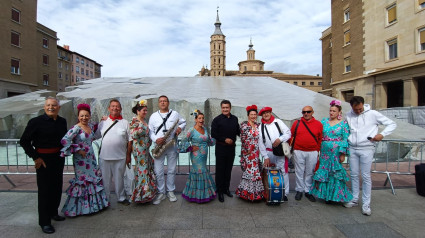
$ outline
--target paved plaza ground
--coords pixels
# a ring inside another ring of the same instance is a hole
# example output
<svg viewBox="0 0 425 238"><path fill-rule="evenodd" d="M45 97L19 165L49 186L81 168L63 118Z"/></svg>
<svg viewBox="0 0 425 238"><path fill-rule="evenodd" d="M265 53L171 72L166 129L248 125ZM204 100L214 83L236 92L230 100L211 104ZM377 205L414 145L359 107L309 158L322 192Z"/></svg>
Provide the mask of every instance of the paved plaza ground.
<svg viewBox="0 0 425 238"><path fill-rule="evenodd" d="M292 182L289 202L278 206L267 206L264 202L253 203L247 202L235 197L231 198L225 197L225 203L220 203L217 199L207 204L195 204L187 202L180 196L187 176L179 175L176 182L178 201L174 203L164 200L160 205L144 204L133 204L126 206L116 203L115 196L112 196L111 207L97 214L72 218L68 218L63 222L52 222L57 232L49 236L43 233L38 225L36 184L34 180L35 175L9 175L18 187L13 188L4 177L0 177L0 237L170 237L328 237L425 237L425 197L418 196L414 187L414 176L392 176L396 189L396 195L392 194L389 188L382 189L386 176L381 174L373 174L374 180L374 189L372 193L372 216L368 217L361 214L361 207L345 208L338 204L325 204L322 200L312 204L305 197L300 201L295 201ZM235 166L231 187L233 192L239 182L240 174ZM64 178L64 191L68 184L67 180L73 176L67 174ZM290 174L290 181L295 181L294 174ZM66 201L64 193L62 202Z"/></svg>

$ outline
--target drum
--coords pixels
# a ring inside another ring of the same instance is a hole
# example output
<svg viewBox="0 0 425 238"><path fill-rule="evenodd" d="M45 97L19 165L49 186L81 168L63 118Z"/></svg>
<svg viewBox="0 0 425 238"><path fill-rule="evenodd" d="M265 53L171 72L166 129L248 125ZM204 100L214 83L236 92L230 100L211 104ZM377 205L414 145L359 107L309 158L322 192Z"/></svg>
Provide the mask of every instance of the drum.
<svg viewBox="0 0 425 238"><path fill-rule="evenodd" d="M262 169L262 176L264 187L265 187L264 196L268 205L279 205L279 204L284 202L283 199L285 195L284 180L283 176L280 170L274 167L267 167Z"/></svg>

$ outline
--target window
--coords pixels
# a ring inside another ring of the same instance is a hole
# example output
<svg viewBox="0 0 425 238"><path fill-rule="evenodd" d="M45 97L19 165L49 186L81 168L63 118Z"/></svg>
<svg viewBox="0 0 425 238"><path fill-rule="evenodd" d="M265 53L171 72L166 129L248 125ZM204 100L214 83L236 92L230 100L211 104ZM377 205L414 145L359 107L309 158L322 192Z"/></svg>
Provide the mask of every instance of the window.
<svg viewBox="0 0 425 238"><path fill-rule="evenodd" d="M322 84L322 82L318 82L318 85L321 86Z"/></svg>
<svg viewBox="0 0 425 238"><path fill-rule="evenodd" d="M81 62L81 64L84 65L84 59L82 57Z"/></svg>
<svg viewBox="0 0 425 238"><path fill-rule="evenodd" d="M306 84L306 82L302 82L302 86L305 86Z"/></svg>
<svg viewBox="0 0 425 238"><path fill-rule="evenodd" d="M11 44L15 46L20 46L20 33L12 31L11 34Z"/></svg>
<svg viewBox="0 0 425 238"><path fill-rule="evenodd" d="M90 71L90 77L93 78L93 73L94 72Z"/></svg>
<svg viewBox="0 0 425 238"><path fill-rule="evenodd" d="M69 65L67 64L65 64L65 70L68 70L69 69Z"/></svg>
<svg viewBox="0 0 425 238"><path fill-rule="evenodd" d="M11 73L14 74L20 74L20 60L17 59L13 59L12 57L11 62Z"/></svg>
<svg viewBox="0 0 425 238"><path fill-rule="evenodd" d="M87 61L86 63L86 67L89 67L89 63Z"/></svg>
<svg viewBox="0 0 425 238"><path fill-rule="evenodd" d="M89 74L89 72L86 68L86 76L90 75Z"/></svg>
<svg viewBox="0 0 425 238"><path fill-rule="evenodd" d="M314 82L310 82L310 86L314 86Z"/></svg>
<svg viewBox="0 0 425 238"><path fill-rule="evenodd" d="M422 28L418 30L419 39L418 43L419 41L419 50L421 51L425 51L425 27L423 28ZM425 0L424 1L425 3Z"/></svg>
<svg viewBox="0 0 425 238"><path fill-rule="evenodd" d="M84 75L84 68L81 68L81 74Z"/></svg>
<svg viewBox="0 0 425 238"><path fill-rule="evenodd" d="M346 45L350 44L350 30L348 30L344 32L344 45Z"/></svg>
<svg viewBox="0 0 425 238"><path fill-rule="evenodd" d="M394 59L398 57L397 50L397 39L393 39L388 41L387 40L388 52L388 58L389 60Z"/></svg>
<svg viewBox="0 0 425 238"><path fill-rule="evenodd" d="M49 42L47 38L43 38L42 43L43 43L43 47L46 48L50 47L49 46Z"/></svg>
<svg viewBox="0 0 425 238"><path fill-rule="evenodd" d="M418 4L420 9L425 9L425 0L418 0Z"/></svg>
<svg viewBox="0 0 425 238"><path fill-rule="evenodd" d="M76 63L79 63L79 57L76 57Z"/></svg>
<svg viewBox="0 0 425 238"><path fill-rule="evenodd" d="M90 63L90 68L93 68L93 63ZM424 0L424 1L425 1L425 0Z"/></svg>
<svg viewBox="0 0 425 238"><path fill-rule="evenodd" d="M79 83L80 79L77 75L76 80L77 83L78 81Z"/></svg>
<svg viewBox="0 0 425 238"><path fill-rule="evenodd" d="M76 66L76 73L79 73L80 71L79 66Z"/></svg>
<svg viewBox="0 0 425 238"><path fill-rule="evenodd" d="M69 79L68 78L68 74L65 74L65 80L68 81Z"/></svg>
<svg viewBox="0 0 425 238"><path fill-rule="evenodd" d="M49 63L49 56L48 55L44 55L43 54L42 59L44 65L48 65Z"/></svg>
<svg viewBox="0 0 425 238"><path fill-rule="evenodd" d="M346 21L350 20L350 13L349 9L346 9L344 12L344 22L348 22Z"/></svg>
<svg viewBox="0 0 425 238"><path fill-rule="evenodd" d="M47 74L43 74L43 84L44 86L48 86L49 84L49 75Z"/></svg>
<svg viewBox="0 0 425 238"><path fill-rule="evenodd" d="M58 78L62 78L62 72L59 72L58 74Z"/></svg>
<svg viewBox="0 0 425 238"><path fill-rule="evenodd" d="M298 82L295 82L292 84L297 85L298 85Z"/></svg>
<svg viewBox="0 0 425 238"><path fill-rule="evenodd" d="M348 58L344 58L344 69L345 71L344 70L345 73L350 72L351 72L351 68L350 57L346 57Z"/></svg>
<svg viewBox="0 0 425 238"><path fill-rule="evenodd" d="M14 8L12 8L11 11L11 19L16 22L20 23L20 11Z"/></svg>
<svg viewBox="0 0 425 238"><path fill-rule="evenodd" d="M397 20L396 4L394 2L394 4L386 8L387 12L387 23L390 24L395 23Z"/></svg>
<svg viewBox="0 0 425 238"><path fill-rule="evenodd" d="M58 68L62 68L62 62L60 60L58 63Z"/></svg>

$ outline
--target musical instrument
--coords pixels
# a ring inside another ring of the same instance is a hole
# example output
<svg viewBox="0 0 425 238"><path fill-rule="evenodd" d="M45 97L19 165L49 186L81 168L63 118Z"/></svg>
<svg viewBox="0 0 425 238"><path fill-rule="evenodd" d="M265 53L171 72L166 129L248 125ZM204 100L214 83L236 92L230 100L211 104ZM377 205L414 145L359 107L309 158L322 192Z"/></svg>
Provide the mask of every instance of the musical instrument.
<svg viewBox="0 0 425 238"><path fill-rule="evenodd" d="M174 134L176 128L178 124L179 120L176 120L176 121L166 133L165 133L163 138L164 138L166 142L164 144L160 145L156 145L154 149L151 150L151 151L153 158L158 158L169 148L176 145L176 142ZM174 136L173 137L171 140L167 141L167 140L170 136Z"/></svg>
<svg viewBox="0 0 425 238"><path fill-rule="evenodd" d="M285 195L284 180L283 176L280 170L274 167L265 167L262 171L262 175L263 183L265 188L264 192L264 196L266 200L266 204L269 205L279 205L284 202L283 199Z"/></svg>

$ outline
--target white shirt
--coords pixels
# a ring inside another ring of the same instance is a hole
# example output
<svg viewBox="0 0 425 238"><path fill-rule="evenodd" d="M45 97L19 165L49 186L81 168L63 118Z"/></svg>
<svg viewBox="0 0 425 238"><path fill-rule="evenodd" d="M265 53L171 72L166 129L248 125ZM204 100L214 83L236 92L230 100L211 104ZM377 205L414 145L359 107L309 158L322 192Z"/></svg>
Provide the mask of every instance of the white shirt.
<svg viewBox="0 0 425 238"><path fill-rule="evenodd" d="M155 143L158 138L162 138L166 132L163 131L165 130L169 130L178 119L178 127L179 127L183 130L185 129L186 123L185 119L177 112L173 110L170 109L169 112L172 111L164 126L156 133L158 129L162 124L164 120L167 116L168 112L164 113L160 113L160 111L155 112L150 116L149 121L149 135L152 141ZM169 141L175 137L171 136L166 140ZM174 134L175 132L176 131L172 132ZM175 131L177 128L176 126Z"/></svg>
<svg viewBox="0 0 425 238"><path fill-rule="evenodd" d="M127 147L128 142L132 140L130 135L129 124L127 120L121 119L109 130L103 139L102 142L101 152L99 156L101 159L108 160L121 160L126 159ZM112 125L114 121L108 117L108 119L100 122L95 137L98 138L104 135L105 131Z"/></svg>
<svg viewBox="0 0 425 238"><path fill-rule="evenodd" d="M263 124L260 124L259 131L260 131L259 136L259 148L261 156L266 159L269 158L267 154L267 152L266 148L271 149L272 149L272 144L278 137L281 142L285 142L291 138L291 132L289 128L279 119L275 118L273 122L269 124L264 124L264 129L265 143L263 143L263 140L262 129ZM282 133L282 135L280 135L278 130L275 124L275 122L277 122L279 126ZM271 139L271 141L269 138L266 131L266 127Z"/></svg>

